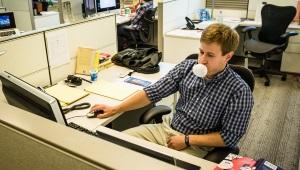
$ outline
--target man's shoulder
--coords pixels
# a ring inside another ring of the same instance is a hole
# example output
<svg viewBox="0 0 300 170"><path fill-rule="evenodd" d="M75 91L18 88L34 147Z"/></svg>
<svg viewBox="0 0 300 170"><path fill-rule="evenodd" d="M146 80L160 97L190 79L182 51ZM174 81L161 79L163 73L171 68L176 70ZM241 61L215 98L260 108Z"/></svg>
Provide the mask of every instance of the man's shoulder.
<svg viewBox="0 0 300 170"><path fill-rule="evenodd" d="M235 90L250 90L251 92L249 85L245 82L246 81L242 79L241 76L232 69L229 66L228 70L228 74L227 81L231 87L232 86Z"/></svg>

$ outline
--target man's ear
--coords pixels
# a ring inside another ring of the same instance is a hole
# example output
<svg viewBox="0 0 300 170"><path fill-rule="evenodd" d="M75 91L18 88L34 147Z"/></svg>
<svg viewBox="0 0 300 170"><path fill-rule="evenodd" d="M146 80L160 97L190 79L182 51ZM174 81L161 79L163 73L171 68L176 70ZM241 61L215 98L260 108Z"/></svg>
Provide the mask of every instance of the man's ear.
<svg viewBox="0 0 300 170"><path fill-rule="evenodd" d="M234 52L232 51L230 52L225 55L226 59L226 63L227 62L231 59L234 54Z"/></svg>

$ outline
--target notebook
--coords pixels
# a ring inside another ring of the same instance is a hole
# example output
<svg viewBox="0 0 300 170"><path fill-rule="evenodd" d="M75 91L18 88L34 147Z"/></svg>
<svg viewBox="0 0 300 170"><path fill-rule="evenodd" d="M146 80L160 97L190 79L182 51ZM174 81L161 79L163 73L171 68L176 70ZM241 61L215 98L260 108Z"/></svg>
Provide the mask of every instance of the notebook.
<svg viewBox="0 0 300 170"><path fill-rule="evenodd" d="M61 102L62 102L68 105L88 95L89 93L83 90L71 87L62 84L59 84L52 86L44 90L47 92L47 93L56 98Z"/></svg>
<svg viewBox="0 0 300 170"><path fill-rule="evenodd" d="M104 80L100 80L85 88L86 91L90 92L103 96L115 99L121 101L130 96L139 90L140 89L132 86L127 86L123 84L112 83Z"/></svg>

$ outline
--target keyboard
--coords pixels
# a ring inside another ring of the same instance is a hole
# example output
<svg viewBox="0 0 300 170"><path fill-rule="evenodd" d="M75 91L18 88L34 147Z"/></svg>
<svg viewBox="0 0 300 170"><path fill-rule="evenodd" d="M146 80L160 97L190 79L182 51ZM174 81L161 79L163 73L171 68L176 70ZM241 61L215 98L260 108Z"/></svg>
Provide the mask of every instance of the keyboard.
<svg viewBox="0 0 300 170"><path fill-rule="evenodd" d="M0 33L0 37L9 36L11 35L15 35L16 34L15 30L8 30L6 31L1 31Z"/></svg>
<svg viewBox="0 0 300 170"><path fill-rule="evenodd" d="M99 135L95 132L89 130L79 125L72 122L68 123L68 126L72 128L80 131L93 136L99 137Z"/></svg>

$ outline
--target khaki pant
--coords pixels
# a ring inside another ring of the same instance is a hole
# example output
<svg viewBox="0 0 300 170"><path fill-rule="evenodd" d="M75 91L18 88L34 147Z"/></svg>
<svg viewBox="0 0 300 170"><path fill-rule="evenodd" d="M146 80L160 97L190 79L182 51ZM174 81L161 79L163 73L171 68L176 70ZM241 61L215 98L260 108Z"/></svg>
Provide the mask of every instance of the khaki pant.
<svg viewBox="0 0 300 170"><path fill-rule="evenodd" d="M171 114L163 116L163 122L159 124L146 124L135 127L124 131L126 133L132 136L146 140L167 147L167 140L168 136L173 135L183 135L183 134L174 130L170 127L171 118ZM198 157L199 157L203 158L212 148L193 146L191 146L179 151L181 151Z"/></svg>

